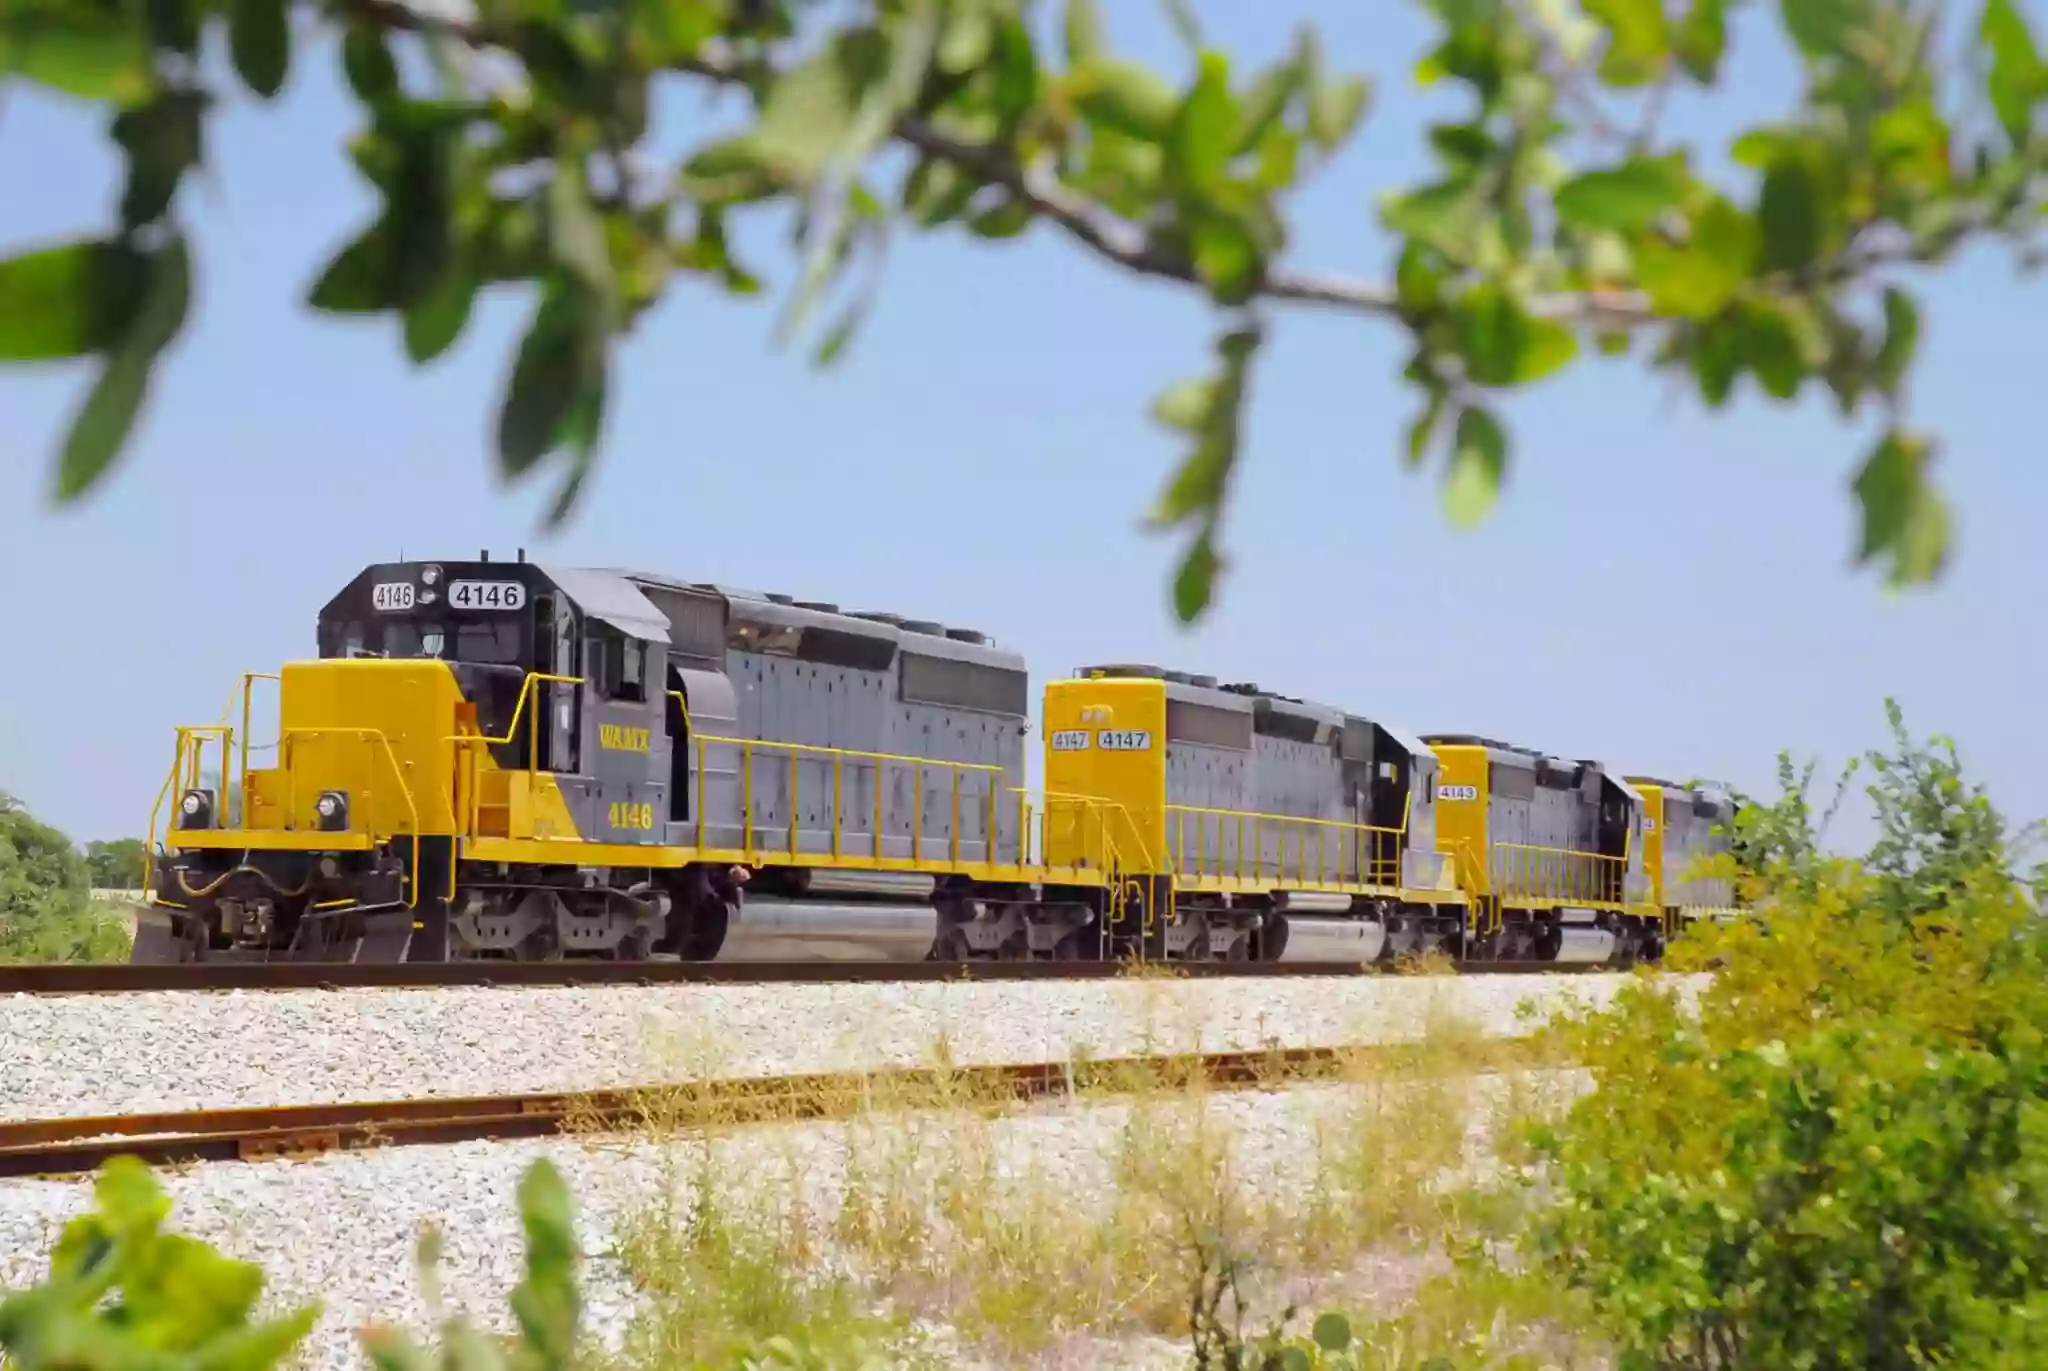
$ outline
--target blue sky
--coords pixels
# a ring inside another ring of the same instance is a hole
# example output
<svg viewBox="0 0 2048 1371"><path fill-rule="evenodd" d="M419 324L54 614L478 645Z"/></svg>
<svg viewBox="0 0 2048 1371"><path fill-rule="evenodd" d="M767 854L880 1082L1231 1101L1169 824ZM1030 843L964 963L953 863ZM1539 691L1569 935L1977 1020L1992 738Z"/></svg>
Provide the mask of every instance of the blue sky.
<svg viewBox="0 0 2048 1371"><path fill-rule="evenodd" d="M317 607L365 563L397 556L509 555L644 568L975 625L1028 655L1038 680L1095 660L1149 660L1262 684L1429 730L1478 730L1633 771L1715 775L1765 790L1781 746L1834 761L1883 739L1882 697L1896 694L1918 728L1950 731L2000 804L2018 817L2048 814L2038 710L2048 663L2040 612L2048 469L2035 457L2040 291L1991 252L1967 259L1927 285L1928 332L1914 408L1948 443L1939 474L1957 508L1961 555L1939 588L1898 598L1848 563L1857 528L1847 485L1869 429L1845 427L1819 399L1792 408L1746 397L1717 416L1628 364L1586 364L1510 406L1515 458L1503 505L1475 531L1457 531L1439 514L1437 474L1404 472L1400 336L1368 321L1289 316L1261 372L1227 549L1234 566L1209 622L1187 634L1166 607L1175 544L1137 529L1176 452L1144 417L1148 396L1206 362L1206 311L1170 288L1120 279L1044 229L996 249L949 236L898 242L883 303L851 355L825 376L770 345L775 308L683 283L623 351L604 463L573 526L549 539L539 528L550 485L502 487L490 459L493 408L526 301L490 300L455 351L418 373L405 362L395 325L314 319L299 303L313 275L373 207L341 149L353 121L331 50L305 50L277 107L240 99L214 129L213 169L191 198L201 297L118 477L82 507L50 505L49 466L86 371L0 372L0 565L10 588L10 670L0 677L0 784L80 839L139 831L168 761L175 723L212 721L237 672L311 653ZM1367 132L1298 204L1297 263L1375 276L1390 264L1373 198L1426 175L1421 126L1450 107L1408 79L1428 32L1411 4L1209 0L1210 36L1248 59L1278 53L1301 16L1321 26L1334 60L1380 79ZM92 231L111 219L118 171L89 112L12 90L0 108L0 245ZM1668 128L1698 134L1765 117L1790 93L1791 70L1760 15L1740 27L1731 98L1675 107ZM1184 60L1150 0L1109 0L1118 39L1165 64ZM778 287L792 268L773 222L744 239ZM701 137L694 102L674 101L665 143Z"/></svg>

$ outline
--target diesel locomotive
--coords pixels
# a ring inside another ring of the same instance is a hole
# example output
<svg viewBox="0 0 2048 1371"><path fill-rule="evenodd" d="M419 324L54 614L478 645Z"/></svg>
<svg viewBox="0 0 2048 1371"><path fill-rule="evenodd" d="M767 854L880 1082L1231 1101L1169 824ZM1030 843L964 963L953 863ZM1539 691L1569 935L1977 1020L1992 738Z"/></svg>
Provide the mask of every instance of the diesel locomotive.
<svg viewBox="0 0 2048 1371"><path fill-rule="evenodd" d="M634 571L547 566L517 558L368 566L319 613L316 657L244 677L221 723L179 728L174 763L151 819L152 871L133 950L135 961L678 958L691 960L1105 958L1375 961L1437 948L1465 959L1599 964L1654 959L1686 921L1733 911L1726 881L1697 875L1699 860L1724 850L1734 804L1724 791L1635 777L1472 735L1412 735L1390 722L1244 685L1137 664L1090 666L1042 688L1043 786L1028 789L1023 769L1035 704L1026 662L973 629ZM252 742L255 693L275 688L276 736Z"/></svg>

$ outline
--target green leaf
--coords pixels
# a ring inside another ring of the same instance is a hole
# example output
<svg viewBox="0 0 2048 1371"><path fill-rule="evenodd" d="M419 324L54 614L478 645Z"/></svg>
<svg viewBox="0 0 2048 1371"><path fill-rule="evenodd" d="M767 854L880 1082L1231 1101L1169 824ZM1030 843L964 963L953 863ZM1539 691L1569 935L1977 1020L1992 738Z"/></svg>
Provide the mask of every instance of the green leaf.
<svg viewBox="0 0 2048 1371"><path fill-rule="evenodd" d="M17 362L56 360L104 350L118 340L135 314L148 281L148 260L127 246L109 242L82 242L43 249L0 261L0 361Z"/></svg>
<svg viewBox="0 0 2048 1371"><path fill-rule="evenodd" d="M1322 1314L1315 1321L1312 1332L1313 1339L1318 1346L1328 1352L1341 1352L1352 1343L1352 1331L1348 1320L1341 1314L1331 1312Z"/></svg>
<svg viewBox="0 0 2048 1371"><path fill-rule="evenodd" d="M1762 264L1767 271L1796 271L1811 265L1819 256L1823 240L1822 205L1822 173L1817 164L1818 153L1801 148L1783 153L1768 167L1761 190L1756 217L1762 233Z"/></svg>
<svg viewBox="0 0 2048 1371"><path fill-rule="evenodd" d="M1174 123L1180 104L1172 87L1162 78L1142 65L1118 59L1094 60L1074 69L1075 105L1088 120L1145 142L1164 143Z"/></svg>
<svg viewBox="0 0 2048 1371"><path fill-rule="evenodd" d="M568 1367L574 1354L580 1303L575 1277L576 1247L572 1209L566 1185L552 1164L544 1159L533 1164L522 1178L518 1193L526 1243L526 1275L510 1296L512 1307L528 1346L543 1366Z"/></svg>
<svg viewBox="0 0 2048 1371"><path fill-rule="evenodd" d="M1405 465L1411 469L1421 465L1434 438L1436 429L1447 408L1449 389L1440 383L1432 383L1428 390L1428 399L1423 411L1408 428Z"/></svg>
<svg viewBox="0 0 2048 1371"><path fill-rule="evenodd" d="M712 143L691 156L683 165L678 178L682 190L703 205L721 207L764 200L780 192L784 183L775 173L761 147L750 136L744 135Z"/></svg>
<svg viewBox="0 0 2048 1371"><path fill-rule="evenodd" d="M1494 283L1486 283L1471 289L1458 304L1462 349L1470 379L1483 386L1509 386L1536 381L1555 372L1576 356L1576 338L1566 326L1529 315L1509 292Z"/></svg>
<svg viewBox="0 0 2048 1371"><path fill-rule="evenodd" d="M1475 407L1462 408L1457 423L1453 452L1442 496L1446 514L1460 527L1471 527L1483 519L1496 504L1506 465L1506 437L1496 420L1485 410Z"/></svg>
<svg viewBox="0 0 2048 1371"><path fill-rule="evenodd" d="M1842 53L1851 34L1868 22L1871 16L1871 0L1782 0L1781 11L1786 30L1803 54L1812 59L1826 58Z"/></svg>
<svg viewBox="0 0 2048 1371"><path fill-rule="evenodd" d="M1188 434L1198 433L1206 423L1219 391L1219 381L1213 377L1201 377L1180 382L1161 394L1155 401L1152 410L1153 419L1164 426Z"/></svg>
<svg viewBox="0 0 2048 1371"><path fill-rule="evenodd" d="M1482 210L1473 181L1461 178L1428 186L1408 194L1391 198L1382 205L1381 219L1389 229L1427 244L1455 260L1461 260L1468 248Z"/></svg>
<svg viewBox="0 0 2048 1371"><path fill-rule="evenodd" d="M1768 394L1781 401L1794 398L1809 372L1810 364L1797 325L1784 307L1754 306L1747 311L1746 362Z"/></svg>
<svg viewBox="0 0 2048 1371"><path fill-rule="evenodd" d="M317 1306L310 1306L279 1318L234 1331L207 1344L197 1363L196 1371L271 1371L285 1361L317 1324L320 1312Z"/></svg>
<svg viewBox="0 0 2048 1371"><path fill-rule="evenodd" d="M1724 406L1744 365L1744 333L1738 319L1720 319L1699 328L1691 340L1690 365L1703 398L1710 407L1717 408Z"/></svg>
<svg viewBox="0 0 2048 1371"><path fill-rule="evenodd" d="M1100 58L1107 50L1107 40L1097 0L1068 0L1064 24L1065 51L1070 67L1077 67Z"/></svg>
<svg viewBox="0 0 2048 1371"><path fill-rule="evenodd" d="M1584 0L1584 9L1608 31L1609 42L1600 67L1600 77L1609 84L1624 88L1642 85L1658 77L1670 50L1670 35L1662 0Z"/></svg>
<svg viewBox="0 0 2048 1371"><path fill-rule="evenodd" d="M1687 74L1702 84L1711 84L1717 80L1727 43L1726 14L1728 0L1693 0L1674 34L1673 48Z"/></svg>
<svg viewBox="0 0 2048 1371"><path fill-rule="evenodd" d="M149 40L158 46L189 57L197 53L206 0L144 0L147 15ZM4 26L0 26L0 49L5 49Z"/></svg>
<svg viewBox="0 0 2048 1371"><path fill-rule="evenodd" d="M366 22L350 23L343 42L343 61L346 80L357 98L367 104L374 104L394 94L399 88L399 76L382 29Z"/></svg>
<svg viewBox="0 0 2048 1371"><path fill-rule="evenodd" d="M1034 217L1032 206L1027 200L1005 199L995 205L970 217L967 223L970 231L985 239L998 240L1014 238L1030 227Z"/></svg>
<svg viewBox="0 0 2048 1371"><path fill-rule="evenodd" d="M1310 97L1308 111L1308 132L1325 154L1335 151L1352 136L1365 116L1371 94L1371 82L1364 76L1345 76L1317 84Z"/></svg>
<svg viewBox="0 0 2048 1371"><path fill-rule="evenodd" d="M1912 298L1897 287L1887 287L1883 299L1886 328L1885 337L1875 361L1877 384L1886 396L1895 396L1902 380L1915 355L1920 332L1919 312Z"/></svg>
<svg viewBox="0 0 2048 1371"><path fill-rule="evenodd" d="M253 92L266 99L274 97L282 87L289 66L290 44L289 18L286 0L230 0L229 9L231 56L237 72Z"/></svg>
<svg viewBox="0 0 2048 1371"><path fill-rule="evenodd" d="M851 52L834 45L776 79L752 137L756 151L786 177L805 183L820 175L849 134L859 106L863 86Z"/></svg>
<svg viewBox="0 0 2048 1371"><path fill-rule="evenodd" d="M1691 242L1686 247L1673 247L1655 238L1645 239L1636 250L1637 279L1660 313L1698 319L1710 317L1727 306L1754 269L1757 233L1754 221L1733 205L1718 199L1709 204L1693 221Z"/></svg>
<svg viewBox="0 0 2048 1371"><path fill-rule="evenodd" d="M82 100L128 106L146 100L156 88L146 29L118 8L99 10L87 6L54 5L40 8L10 7L14 12L0 11L0 73L10 71L47 87Z"/></svg>
<svg viewBox="0 0 2048 1371"><path fill-rule="evenodd" d="M202 157L202 117L208 102L203 94L168 90L145 105L123 111L112 122L111 135L127 156L127 174L119 211L124 226L131 230L156 221L166 212L185 172L199 164Z"/></svg>
<svg viewBox="0 0 2048 1371"><path fill-rule="evenodd" d="M520 476L561 443L570 413L589 382L594 353L600 368L604 325L602 304L581 284L559 277L549 282L519 348L501 406L498 429L498 449L502 468L511 476Z"/></svg>
<svg viewBox="0 0 2048 1371"><path fill-rule="evenodd" d="M566 159L557 165L547 198L550 251L556 260L599 299L609 299L614 290L616 277L607 246L604 225L590 199L579 166Z"/></svg>
<svg viewBox="0 0 2048 1371"><path fill-rule="evenodd" d="M1300 89L1304 79L1303 65L1296 58L1273 64L1254 80L1240 102L1239 126L1233 151L1240 154L1257 147L1283 115L1288 103Z"/></svg>
<svg viewBox="0 0 2048 1371"><path fill-rule="evenodd" d="M993 47L995 35L995 21L990 12L975 5L954 10L947 20L938 48L937 58L940 68L949 74L962 75L973 71L986 61Z"/></svg>
<svg viewBox="0 0 2048 1371"><path fill-rule="evenodd" d="M391 286L391 235L381 220L347 245L327 264L309 292L308 304L316 310L334 313L377 313L395 306L397 300Z"/></svg>
<svg viewBox="0 0 2048 1371"><path fill-rule="evenodd" d="M1223 215L1207 215L1195 220L1191 234L1194 265L1198 275L1209 287L1214 298L1226 305L1244 304L1249 298L1263 266L1259 246L1247 226L1236 218Z"/></svg>
<svg viewBox="0 0 2048 1371"><path fill-rule="evenodd" d="M1440 298L1443 274L1420 243L1411 241L1404 246L1397 265L1396 281L1399 298L1404 309L1415 315L1434 307Z"/></svg>
<svg viewBox="0 0 2048 1371"><path fill-rule="evenodd" d="M1206 52L1201 55L1198 77L1176 112L1169 150L1169 166L1184 186L1200 195L1212 192L1225 180L1239 116L1230 92L1227 57L1217 52Z"/></svg>
<svg viewBox="0 0 2048 1371"><path fill-rule="evenodd" d="M470 271L457 267L445 272L440 281L406 310L404 321L404 338L409 357L416 364L425 363L439 356L459 338L468 321L480 282Z"/></svg>
<svg viewBox="0 0 2048 1371"><path fill-rule="evenodd" d="M1224 565L1216 549L1212 528L1205 527L1196 537L1177 569L1173 585L1173 601L1176 614L1183 623L1191 623L1207 610L1213 599L1215 583Z"/></svg>
<svg viewBox="0 0 2048 1371"><path fill-rule="evenodd" d="M1672 160L1636 157L1617 167L1584 173L1566 182L1556 193L1556 208L1561 218L1577 227L1631 233L1647 227L1679 202L1688 181L1682 167Z"/></svg>
<svg viewBox="0 0 2048 1371"><path fill-rule="evenodd" d="M1923 436L1895 430L1884 434L1854 480L1854 491L1863 509L1863 530L1857 560L1863 564L1882 554L1890 555L1893 580L1902 584L1926 580L1940 570L1946 558L1949 519L1945 506L1927 481L1926 470L1935 452L1931 441Z"/></svg>
<svg viewBox="0 0 2048 1371"><path fill-rule="evenodd" d="M140 304L117 343L107 352L105 367L74 418L59 463L57 489L59 500L74 500L103 476L123 447L147 395L156 359L183 326L189 304L190 265L183 239L175 238L148 258L147 283Z"/></svg>
<svg viewBox="0 0 2048 1371"><path fill-rule="evenodd" d="M1161 0L1162 6L1179 39L1193 52L1200 53L1205 45L1199 20L1188 0Z"/></svg>
<svg viewBox="0 0 2048 1371"><path fill-rule="evenodd" d="M1979 38L1992 57L1986 85L1995 113L2015 144L2024 143L2033 124L2033 107L2048 90L2048 75L2045 71L2026 18L2010 0L1987 0L1979 26Z"/></svg>
<svg viewBox="0 0 2048 1371"><path fill-rule="evenodd" d="M1178 385L1156 401L1153 415L1163 423L1193 434L1196 444L1180 465L1148 520L1153 527L1169 527L1193 520L1199 524L1198 533L1175 578L1175 607L1185 623L1206 610L1221 563L1214 544L1230 479L1240 449L1242 412L1250 363L1262 336L1251 326L1224 334L1217 344L1221 364L1215 376Z"/></svg>

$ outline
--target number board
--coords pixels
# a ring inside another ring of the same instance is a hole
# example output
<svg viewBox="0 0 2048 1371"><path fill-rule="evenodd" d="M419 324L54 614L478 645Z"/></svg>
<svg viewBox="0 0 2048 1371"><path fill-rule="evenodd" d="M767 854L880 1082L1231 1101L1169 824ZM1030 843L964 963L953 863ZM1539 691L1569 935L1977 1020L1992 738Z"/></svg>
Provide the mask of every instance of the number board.
<svg viewBox="0 0 2048 1371"><path fill-rule="evenodd" d="M1089 744L1089 736L1086 730L1056 730L1051 735L1051 745L1054 751L1067 751L1086 750Z"/></svg>
<svg viewBox="0 0 2048 1371"><path fill-rule="evenodd" d="M525 588L520 582L506 581L456 581L449 584L448 603L452 608L468 610L517 610L525 605Z"/></svg>
<svg viewBox="0 0 2048 1371"><path fill-rule="evenodd" d="M1452 801L1472 801L1478 798L1477 787L1470 785L1438 785L1436 793L1438 799Z"/></svg>
<svg viewBox="0 0 2048 1371"><path fill-rule="evenodd" d="M1098 734L1098 744L1105 751L1145 751L1151 749L1151 733L1145 730L1103 729Z"/></svg>
<svg viewBox="0 0 2048 1371"><path fill-rule="evenodd" d="M396 612L413 609L415 601L415 590L413 584L406 582L378 583L373 586L372 600L374 610L381 612Z"/></svg>

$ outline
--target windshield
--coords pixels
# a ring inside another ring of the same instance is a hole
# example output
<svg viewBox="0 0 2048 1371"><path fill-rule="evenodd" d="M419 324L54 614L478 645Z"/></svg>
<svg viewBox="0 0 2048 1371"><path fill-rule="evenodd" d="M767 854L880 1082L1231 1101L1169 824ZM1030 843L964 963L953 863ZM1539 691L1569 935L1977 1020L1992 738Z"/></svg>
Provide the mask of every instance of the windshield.
<svg viewBox="0 0 2048 1371"><path fill-rule="evenodd" d="M521 625L514 618L500 618L451 622L421 618L385 619L372 623L366 635L363 624L352 622L345 625L335 655L346 657L372 656L399 659L427 658L477 664L524 666Z"/></svg>

